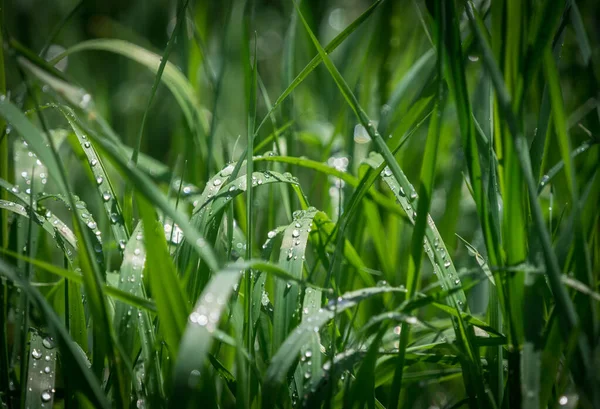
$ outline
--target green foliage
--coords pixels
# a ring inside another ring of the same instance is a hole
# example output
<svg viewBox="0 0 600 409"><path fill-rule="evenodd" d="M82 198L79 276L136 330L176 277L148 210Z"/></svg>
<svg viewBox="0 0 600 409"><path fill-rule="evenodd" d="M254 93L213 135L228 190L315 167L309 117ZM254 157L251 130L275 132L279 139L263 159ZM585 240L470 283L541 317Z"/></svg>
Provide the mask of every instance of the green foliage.
<svg viewBox="0 0 600 409"><path fill-rule="evenodd" d="M238 0L149 2L0 1L0 287L0 406L8 408L136 407L141 408L262 408L600 408L600 290L600 230L598 41L595 26L600 7L593 1L323 1L259 2Z"/></svg>

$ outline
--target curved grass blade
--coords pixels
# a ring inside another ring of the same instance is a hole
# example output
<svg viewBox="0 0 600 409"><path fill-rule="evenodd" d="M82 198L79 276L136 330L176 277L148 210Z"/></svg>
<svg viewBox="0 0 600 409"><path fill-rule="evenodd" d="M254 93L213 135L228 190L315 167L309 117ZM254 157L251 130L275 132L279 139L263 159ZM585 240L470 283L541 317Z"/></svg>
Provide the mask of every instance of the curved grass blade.
<svg viewBox="0 0 600 409"><path fill-rule="evenodd" d="M552 180L562 169L565 165L565 161L561 160L551 168L546 173L541 179L537 189L539 195L544 187L548 185ZM586 141L570 153L571 160L590 149L593 145L599 143L598 141Z"/></svg>
<svg viewBox="0 0 600 409"><path fill-rule="evenodd" d="M318 172L341 179L346 183L353 187L358 187L360 180L348 173L340 171L326 164L313 160L301 157L275 156L264 155L261 157L255 157L253 161L258 162L264 161L267 162L275 162L286 163L296 165L307 169L311 169ZM390 200L384 195L373 189L367 192L366 196L371 199L387 211L391 212L405 218L405 214L398 209L394 202Z"/></svg>
<svg viewBox="0 0 600 409"><path fill-rule="evenodd" d="M36 217L34 221L40 225L45 230L60 244L62 241L56 236L59 235L74 248L76 248L76 240L72 231L59 219L50 212L48 210L44 216L36 213ZM0 201L0 207L25 217L29 218L30 213L28 205L23 205L8 201ZM72 257L72 251L62 248L65 253L68 257ZM0 184L4 181L0 180Z"/></svg>
<svg viewBox="0 0 600 409"><path fill-rule="evenodd" d="M33 259L13 251L0 248L0 252L7 254L17 259L20 259L33 265L43 270L68 280L77 284L83 284L83 277L81 274L68 270L57 267L52 264L37 259ZM127 292L124 292L114 287L104 283L103 287L103 291L109 296L115 299L123 302L135 308L138 308L152 313L156 313L156 305L150 300L138 297Z"/></svg>
<svg viewBox="0 0 600 409"><path fill-rule="evenodd" d="M52 198L53 199L62 201L66 208L76 217L80 218L82 222L91 233L94 251L96 254L96 260L103 269L104 267L104 257L102 247L102 241L101 232L91 212L87 211L87 204L78 197L77 195L71 194L72 199L75 207L73 212L71 205L71 201L67 198L60 194L54 195L50 195L40 194L37 199L38 205L44 200ZM46 211L45 217L48 219L52 218L51 212Z"/></svg>
<svg viewBox="0 0 600 409"><path fill-rule="evenodd" d="M201 136L207 133L208 125L201 115L201 109L200 104L192 86L182 73L177 68L174 64L166 61L163 74L160 79L169 89L180 106L192 133L196 136L196 140L201 148L204 149L203 155L206 155L205 142ZM113 39L95 39L82 42L66 50L66 51L48 63L54 64L69 55L77 52L91 50L102 51L106 51L118 54L133 60L145 66L156 74L161 64L161 58L160 56L141 47L123 40ZM90 98L88 93L88 105Z"/></svg>
<svg viewBox="0 0 600 409"><path fill-rule="evenodd" d="M216 219L217 215L220 215L225 206L236 196L248 190L248 181L246 180L246 176L241 176L225 185L220 193L214 195L212 199L213 203L210 206L209 216L208 220ZM285 183L295 186L299 186L298 180L289 174L283 174L273 171L265 171L263 172L254 172L250 179L253 187L263 186L274 183Z"/></svg>
<svg viewBox="0 0 600 409"><path fill-rule="evenodd" d="M381 286L383 287L376 287L366 288L345 294L334 300L301 323L296 329L294 329L274 355L268 367L263 386L263 408L271 407L277 400L278 394L286 375L292 366L296 361L301 350L304 345L311 340L312 334L320 331L321 327L335 316L355 306L361 301L369 298L373 296L391 292L402 292L406 290L398 288Z"/></svg>
<svg viewBox="0 0 600 409"><path fill-rule="evenodd" d="M27 117L13 104L6 98L0 98L0 115L17 130L23 139L27 142L30 149L37 155L40 160L48 169L49 174L59 189L60 193L67 194L68 190L64 182L61 177L56 159L48 148L46 140L41 131L31 123Z"/></svg>
<svg viewBox="0 0 600 409"><path fill-rule="evenodd" d="M110 222L111 230L120 250L122 252L129 236L124 223L121 209L116 197L115 192L109 179L102 160L98 155L94 147L90 142L82 129L72 118L75 116L73 111L67 107L59 107L72 128L85 155L94 177L94 181L102 200L105 211Z"/></svg>
<svg viewBox="0 0 600 409"><path fill-rule="evenodd" d="M171 407L184 408L189 407L197 392L196 386L202 381L201 374L205 372L206 359L210 350L214 334L226 304L231 295L234 287L239 281L243 270L236 264L227 267L215 274L205 289L189 317L182 340L174 373L174 384L171 402Z"/></svg>
<svg viewBox="0 0 600 409"><path fill-rule="evenodd" d="M30 340L30 351L28 355L28 369L27 374L24 374L27 380L26 385L27 385L25 401L25 406L32 409L49 407L53 406L55 394L56 370L57 351L51 337L44 337L32 330Z"/></svg>
<svg viewBox="0 0 600 409"><path fill-rule="evenodd" d="M137 191L150 201L167 216L171 218L179 227L190 243L193 243L192 247L207 264L212 270L218 270L218 263L211 246L206 245L206 241L184 214L173 206L147 175L132 165L128 159L124 158L118 147L110 141L105 138L101 138L93 132L84 128L88 136L92 138L101 152L104 152L104 156L110 160L118 171L131 183L136 187Z"/></svg>
<svg viewBox="0 0 600 409"><path fill-rule="evenodd" d="M64 326L61 319L58 317L38 290L27 282L21 279L11 266L7 264L4 260L0 259L0 270L5 277L19 285L24 291L28 292L30 299L43 315L48 324L61 353L61 361L64 368L68 369L72 387L82 392L86 397L95 407L107 409L111 407L107 398L104 394L99 382L94 376L89 368L85 359L76 345L72 340Z"/></svg>
<svg viewBox="0 0 600 409"><path fill-rule="evenodd" d="M232 181L227 183L231 177L234 164L230 164L217 175L210 179L195 208L190 223L204 235L206 241L212 245L216 243L216 237L226 206L230 204L236 196L248 190L247 176L241 176ZM287 183L297 187L298 181L288 174L282 174L272 171L256 172L249 178L252 186L257 187L275 183ZM198 258L193 256L187 239L181 247L178 263L182 271L198 264ZM201 282L198 277L200 275L205 276L202 267L200 273L192 276L189 287L190 295L193 296L200 291ZM196 270L192 269L189 274Z"/></svg>

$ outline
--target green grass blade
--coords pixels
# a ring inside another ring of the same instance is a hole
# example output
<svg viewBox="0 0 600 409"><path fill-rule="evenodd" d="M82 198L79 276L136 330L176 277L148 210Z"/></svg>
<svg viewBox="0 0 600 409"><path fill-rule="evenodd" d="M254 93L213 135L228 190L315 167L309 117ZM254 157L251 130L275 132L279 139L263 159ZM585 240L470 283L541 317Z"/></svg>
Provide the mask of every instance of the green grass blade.
<svg viewBox="0 0 600 409"><path fill-rule="evenodd" d="M55 396L56 368L57 352L53 340L49 337L44 338L36 332L31 332L28 360L27 382L25 405L29 408L43 408L47 405L52 407Z"/></svg>
<svg viewBox="0 0 600 409"><path fill-rule="evenodd" d="M234 285L238 283L243 270L237 265L232 265L216 273L208 284L187 320L187 324L183 336L174 375L174 385L172 397L172 407L183 408L190 407L194 399L196 386L202 381L201 374L205 372L206 361L214 336L214 332L217 327L224 309L233 290Z"/></svg>
<svg viewBox="0 0 600 409"><path fill-rule="evenodd" d="M138 207L144 224L144 233L143 238L145 247L152 250L147 253L150 289L155 300L160 321L160 329L169 349L169 353L173 358L177 356L179 346L185 327L186 318L188 314L188 303L179 278L170 258L162 224L157 219L153 208L145 197L138 198Z"/></svg>
<svg viewBox="0 0 600 409"><path fill-rule="evenodd" d="M273 104L273 105L256 129L256 132L258 132L274 111L294 90L323 60L322 55L318 53L294 79ZM363 22L367 20L370 16L382 2L382 0L377 0L328 44L323 48L328 55L333 51L360 26Z"/></svg>
<svg viewBox="0 0 600 409"><path fill-rule="evenodd" d="M109 409L111 406L107 398L104 394L99 382L88 368L84 358L70 337L61 320L47 303L39 291L20 278L12 267L0 259L0 270L5 277L19 285L23 290L28 292L32 302L39 310L47 321L48 324L61 353L61 360L62 366L70 371L70 376L73 381L72 386L83 393L90 402L96 407Z"/></svg>
<svg viewBox="0 0 600 409"><path fill-rule="evenodd" d="M297 215L289 226L284 231L279 257L279 265L292 276L301 279L303 275L303 270L306 248L309 235L312 229L312 222L316 214L317 210L313 208L295 215ZM299 294L299 289L297 285L279 281L275 283L274 294L274 316L272 342L273 353L278 350L292 328L296 326L299 318L296 313L300 301Z"/></svg>
<svg viewBox="0 0 600 409"><path fill-rule="evenodd" d="M583 24L582 17L578 7L576 1L572 1L570 4L570 14L571 22L575 31L578 43L582 57L584 66L588 64L591 58L592 52L588 37L586 33L585 28Z"/></svg>
<svg viewBox="0 0 600 409"><path fill-rule="evenodd" d="M179 227L192 245L192 247L208 265L212 270L218 270L218 265L216 257L211 247L206 245L206 241L190 223L187 217L180 211L174 208L159 189L155 185L149 177L131 164L128 159L124 158L117 146L105 139L101 138L94 133L87 131L89 137L96 141L97 147L130 182L136 186L137 191L149 200L175 222Z"/></svg>
<svg viewBox="0 0 600 409"><path fill-rule="evenodd" d="M303 168L310 169L323 174L336 177L353 187L358 187L360 180L349 173L340 171L328 165L311 159L285 156L271 156L268 155L260 157L254 157L255 162L278 162L296 165ZM367 191L366 196L371 199L387 211L392 212L400 216L405 218L404 212L400 211L392 200L390 200L384 195L373 189Z"/></svg>
<svg viewBox="0 0 600 409"><path fill-rule="evenodd" d="M13 104L5 98L0 98L0 115L9 123L14 127L28 144L30 149L35 152L39 159L48 169L50 176L57 185L61 193L66 194L68 190L61 177L58 165L56 160L47 146L46 139L41 131L31 123L27 117Z"/></svg>
<svg viewBox="0 0 600 409"><path fill-rule="evenodd" d="M344 294L326 306L318 310L316 314L312 315L310 322L308 318L300 324L286 339L274 355L268 367L263 386L264 390L263 397L263 407L268 407L276 401L281 385L284 380L285 376L296 361L303 346L311 340L312 334L320 331L321 327L336 315L356 306L361 301L376 295L392 292L396 292L405 291L398 288L381 286L381 287L367 288Z"/></svg>
<svg viewBox="0 0 600 409"><path fill-rule="evenodd" d="M54 266L53 264L36 259L33 259L10 250L1 249L0 252L4 253L18 259L22 260L35 266L38 268L57 276L64 278L72 282L80 285L83 284L83 278L81 274ZM150 300L138 297L127 292L123 292L117 288L104 283L103 288L104 292L115 299L124 302L132 307L142 309L152 313L156 313L156 305Z"/></svg>
<svg viewBox="0 0 600 409"><path fill-rule="evenodd" d="M568 336L579 326L577 314L571 299L561 281L561 272L556 255L553 250L549 234L546 228L540 204L537 200L537 188L532 171L526 143L522 134L519 130L518 124L513 112L511 100L491 51L475 19L473 6L467 3L467 14L477 42L482 52L483 61L495 87L500 107L506 118L509 129L514 141L515 148L528 191L533 220L533 224L540 239L547 271L548 280L557 304L557 312L560 319L564 340L568 341ZM590 359L590 348L586 340L580 336L577 345L577 355L575 361L576 368L572 373L583 376L582 385L589 383L589 377L585 378L584 374L590 371L589 365ZM587 392L591 394L590 398L593 402L594 389L591 385L587 385Z"/></svg>
<svg viewBox="0 0 600 409"><path fill-rule="evenodd" d="M147 394L152 399L164 400L163 382L159 358L155 349L155 334L151 316L148 311L137 309L126 302L117 302L113 320L116 333L126 354L134 360L136 351L135 347L138 340L141 347L141 352L146 370L148 382L144 384L148 390ZM143 283L143 273L146 260L146 252L143 239L143 224L139 223L125 247L123 254L123 261L120 269L119 290L127 294L131 294L146 300L146 293ZM138 395L142 392L138 390Z"/></svg>
<svg viewBox="0 0 600 409"><path fill-rule="evenodd" d="M161 81L169 88L182 110L192 134L194 135L198 144L203 150L203 156L206 156L205 141L201 136L205 134L208 124L204 123L200 115L200 104L193 87L175 65L170 62L166 62L162 76L160 76ZM83 51L106 51L122 55L145 66L157 74L161 64L161 58L160 56L141 47L123 40L113 39L95 39L82 42L68 49L62 54L56 57L48 63L54 64L69 55ZM85 108L92 107L90 103Z"/></svg>
<svg viewBox="0 0 600 409"><path fill-rule="evenodd" d="M71 248L76 248L76 239L74 233L69 229L67 225L55 216L52 212L46 211L43 215L36 213L35 221L59 243L63 243L61 239L70 244ZM13 191L9 184L1 180L0 181L0 186L4 187L13 194L19 198L22 203L28 203L26 204L21 204L10 201L0 201L2 208L28 218L31 213L28 202L23 202L27 195L21 194L17 191ZM72 252L62 246L66 256L72 257ZM62 238L57 238L58 235Z"/></svg>
<svg viewBox="0 0 600 409"><path fill-rule="evenodd" d="M75 116L73 111L68 108L60 108L75 133L77 140L87 159L92 173L94 177L94 181L103 204L104 209L110 222L111 229L115 240L118 244L120 251L124 249L125 244L129 238L129 234L125 226L123 216L113 185L106 171L102 158L99 157L94 147L78 124L72 118Z"/></svg>

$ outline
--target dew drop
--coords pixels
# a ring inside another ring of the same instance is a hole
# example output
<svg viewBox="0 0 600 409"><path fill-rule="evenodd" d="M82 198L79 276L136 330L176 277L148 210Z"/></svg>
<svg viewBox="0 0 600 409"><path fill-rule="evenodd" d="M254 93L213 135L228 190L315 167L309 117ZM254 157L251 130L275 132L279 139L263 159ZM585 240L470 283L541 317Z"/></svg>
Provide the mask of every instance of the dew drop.
<svg viewBox="0 0 600 409"><path fill-rule="evenodd" d="M42 352L37 349L33 348L31 353L32 357L37 360L41 358L42 356Z"/></svg>
<svg viewBox="0 0 600 409"><path fill-rule="evenodd" d="M52 395L51 391L47 390L46 390L41 393L41 398L42 402L48 402L52 399Z"/></svg>
<svg viewBox="0 0 600 409"><path fill-rule="evenodd" d="M199 384L200 380L200 371L196 369L195 369L190 372L190 374L188 380L188 384L190 388L194 388L195 387Z"/></svg>
<svg viewBox="0 0 600 409"><path fill-rule="evenodd" d="M55 345L52 337L46 336L48 337L43 338L42 343L45 348L49 349L53 349Z"/></svg>

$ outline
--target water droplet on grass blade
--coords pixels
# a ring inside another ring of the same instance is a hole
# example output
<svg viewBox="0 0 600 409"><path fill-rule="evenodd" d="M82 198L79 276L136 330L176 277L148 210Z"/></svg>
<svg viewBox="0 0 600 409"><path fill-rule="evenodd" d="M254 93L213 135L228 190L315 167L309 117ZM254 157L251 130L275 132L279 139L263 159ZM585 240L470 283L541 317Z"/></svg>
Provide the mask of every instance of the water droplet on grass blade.
<svg viewBox="0 0 600 409"><path fill-rule="evenodd" d="M46 336L48 337L43 338L42 343L45 348L49 349L53 349L55 346L54 341L52 337Z"/></svg>
<svg viewBox="0 0 600 409"><path fill-rule="evenodd" d="M50 390L46 390L41 393L41 398L42 402L49 402L52 398L52 393Z"/></svg>

